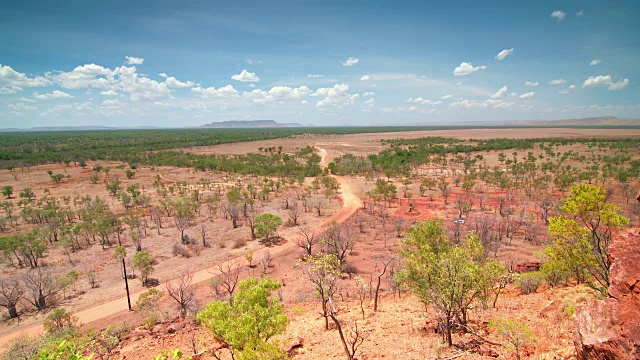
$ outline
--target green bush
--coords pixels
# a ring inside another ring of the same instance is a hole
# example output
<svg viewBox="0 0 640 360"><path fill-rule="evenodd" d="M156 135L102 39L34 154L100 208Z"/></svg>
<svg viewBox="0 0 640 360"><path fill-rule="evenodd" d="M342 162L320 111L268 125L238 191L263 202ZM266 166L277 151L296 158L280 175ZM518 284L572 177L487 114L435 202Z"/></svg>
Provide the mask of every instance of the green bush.
<svg viewBox="0 0 640 360"><path fill-rule="evenodd" d="M535 293L539 287L542 283L542 277L540 272L531 272L525 273L520 275L517 283L523 294L528 294Z"/></svg>

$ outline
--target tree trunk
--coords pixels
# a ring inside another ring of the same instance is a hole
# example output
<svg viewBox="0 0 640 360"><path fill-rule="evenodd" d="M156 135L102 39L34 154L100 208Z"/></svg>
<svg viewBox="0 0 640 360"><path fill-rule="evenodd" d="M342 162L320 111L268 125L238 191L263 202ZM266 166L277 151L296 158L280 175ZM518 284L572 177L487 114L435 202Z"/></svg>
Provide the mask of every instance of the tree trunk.
<svg viewBox="0 0 640 360"><path fill-rule="evenodd" d="M7 306L8 311L9 315L10 318L14 318L18 317L18 313L15 304L11 304Z"/></svg>

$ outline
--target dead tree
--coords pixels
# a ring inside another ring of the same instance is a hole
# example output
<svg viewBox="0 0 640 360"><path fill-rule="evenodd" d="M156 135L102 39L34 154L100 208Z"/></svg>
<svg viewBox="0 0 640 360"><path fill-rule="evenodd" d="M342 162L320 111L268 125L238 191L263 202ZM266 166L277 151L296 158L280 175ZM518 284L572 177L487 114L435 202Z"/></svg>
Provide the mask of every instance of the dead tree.
<svg viewBox="0 0 640 360"><path fill-rule="evenodd" d="M298 225L298 220L301 215L302 209L298 202L299 201L293 200L288 205L289 216L293 223L293 227Z"/></svg>
<svg viewBox="0 0 640 360"><path fill-rule="evenodd" d="M298 234L300 235L296 241L298 246L304 249L308 256L312 255L312 250L313 246L314 246L320 242L320 238L315 231L311 228L307 227L299 228Z"/></svg>
<svg viewBox="0 0 640 360"><path fill-rule="evenodd" d="M322 243L324 246L326 254L327 253L335 255L342 265L344 264L348 253L352 251L357 239L351 234L350 229L346 227L334 222L322 233Z"/></svg>
<svg viewBox="0 0 640 360"><path fill-rule="evenodd" d="M263 271L263 275L267 273L273 259L273 258L269 250L267 250L259 257L258 262L259 262L261 266Z"/></svg>
<svg viewBox="0 0 640 360"><path fill-rule="evenodd" d="M40 268L32 270L22 276L22 280L24 283L31 296L30 303L39 310L41 310L47 307L47 299L56 292L55 284L51 275Z"/></svg>
<svg viewBox="0 0 640 360"><path fill-rule="evenodd" d="M0 306L7 308L10 318L14 318L18 316L18 313L16 307L18 303L22 298L24 294L24 290L21 285L17 279L0 279Z"/></svg>
<svg viewBox="0 0 640 360"><path fill-rule="evenodd" d="M536 202L538 208L539 206L542 212L542 220L544 224L548 223L549 212L553 207L554 205L551 199L547 197L543 198Z"/></svg>
<svg viewBox="0 0 640 360"><path fill-rule="evenodd" d="M374 295L374 312L377 312L379 299L379 293L381 284L381 280L384 275L386 272L389 265L393 262L395 258L391 257L386 260L382 260L382 266L383 264L382 270L377 276L377 282ZM376 267L377 269L377 264Z"/></svg>
<svg viewBox="0 0 640 360"><path fill-rule="evenodd" d="M195 288L192 284L194 272L192 271L186 271L179 276L178 278L171 281L167 281L165 285L168 295L177 302L180 310L180 314L183 319L187 315L189 306L193 301L195 294Z"/></svg>
<svg viewBox="0 0 640 360"><path fill-rule="evenodd" d="M228 297L228 302L231 303L233 295L238 284L240 275L242 273L243 269L238 260L233 260L235 261L230 261L223 264L218 264L217 267L218 273L220 280L220 285L227 291Z"/></svg>

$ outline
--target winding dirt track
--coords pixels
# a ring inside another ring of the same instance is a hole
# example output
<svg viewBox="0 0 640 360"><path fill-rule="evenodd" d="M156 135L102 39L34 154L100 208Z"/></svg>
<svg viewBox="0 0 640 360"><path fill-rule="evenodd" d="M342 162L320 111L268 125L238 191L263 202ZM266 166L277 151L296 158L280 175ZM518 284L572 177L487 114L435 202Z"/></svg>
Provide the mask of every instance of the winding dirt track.
<svg viewBox="0 0 640 360"><path fill-rule="evenodd" d="M334 222L340 223L345 221L358 211L363 205L362 201L353 193L352 189L348 183L344 178L338 176L334 176L339 183L341 192L342 208L336 213L316 228L319 230ZM82 310L76 313L79 323L86 324L114 315L122 311L127 309L127 298L125 296ZM207 268L195 272L193 278L193 282L196 286L218 275L217 269L218 265L224 266L238 264L247 264L243 256L242 256L220 263L212 264ZM37 324L13 333L9 333L0 337L0 353L5 352L12 341L22 336L36 336L43 333L44 329L42 324ZM287 241L281 245L257 250L254 254L254 258L259 258L265 251L269 250L273 256L289 250L297 245L294 239L286 239ZM135 304L139 296L144 290L140 290L130 294L132 304ZM318 148L318 155L322 158L321 165L326 166L325 162L326 150Z"/></svg>

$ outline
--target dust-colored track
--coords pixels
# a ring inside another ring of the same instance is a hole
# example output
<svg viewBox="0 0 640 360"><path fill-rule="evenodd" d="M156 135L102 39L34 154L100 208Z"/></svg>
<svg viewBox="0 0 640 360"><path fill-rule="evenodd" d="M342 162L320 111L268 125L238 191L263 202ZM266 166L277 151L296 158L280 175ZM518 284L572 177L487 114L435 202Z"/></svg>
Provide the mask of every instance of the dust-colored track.
<svg viewBox="0 0 640 360"><path fill-rule="evenodd" d="M341 223L350 218L357 210L363 206L362 201L353 193L352 189L346 180L342 177L334 176L340 184L341 191L340 195L342 202L342 208L335 214L318 226L318 230L323 228L333 222ZM102 303L78 312L75 314L81 324L86 324L112 316L127 309L127 298L124 296L119 298ZM0 339L0 353L4 352L12 341L22 336L36 336L41 334L45 331L41 323L15 332L3 335ZM195 272L193 277L193 281L196 285L208 280L217 275L214 269L219 265L223 266L234 263L246 264L244 257L238 257L222 263L213 264L209 267ZM268 249L273 256L286 251L297 245L294 239L289 239L282 245L272 247ZM143 290L131 293L131 300L134 304ZM324 165L326 153L325 149L318 149L318 152L322 159L321 164ZM254 254L254 258L259 258L266 249L265 247Z"/></svg>

